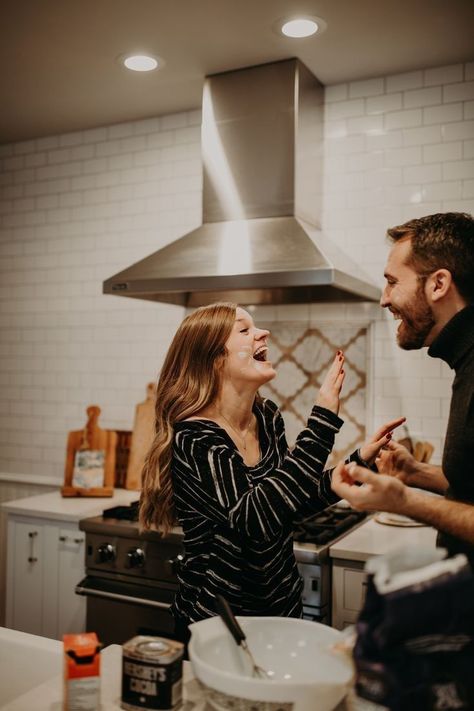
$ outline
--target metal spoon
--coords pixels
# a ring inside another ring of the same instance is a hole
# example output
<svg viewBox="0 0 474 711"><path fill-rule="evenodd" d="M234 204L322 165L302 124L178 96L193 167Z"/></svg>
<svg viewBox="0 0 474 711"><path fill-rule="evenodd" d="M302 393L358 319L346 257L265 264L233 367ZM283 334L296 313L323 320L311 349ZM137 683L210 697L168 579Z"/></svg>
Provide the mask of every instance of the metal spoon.
<svg viewBox="0 0 474 711"><path fill-rule="evenodd" d="M235 617L228 603L222 595L216 595L216 610L230 632L236 643L239 646L246 652L252 665L252 676L264 679L271 679L271 674L263 668L257 664L247 644L246 637L241 627Z"/></svg>

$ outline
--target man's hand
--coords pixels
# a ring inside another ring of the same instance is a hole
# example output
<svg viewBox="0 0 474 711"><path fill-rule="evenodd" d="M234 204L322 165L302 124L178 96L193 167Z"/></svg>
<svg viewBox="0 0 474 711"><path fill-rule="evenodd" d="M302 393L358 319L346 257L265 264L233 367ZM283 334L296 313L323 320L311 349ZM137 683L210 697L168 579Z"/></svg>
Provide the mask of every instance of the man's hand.
<svg viewBox="0 0 474 711"><path fill-rule="evenodd" d="M355 510L374 511L386 511L394 513L404 514L407 488L399 479L381 474L376 474L365 468L358 466L352 462L347 465L343 461L335 467L332 476L332 488L334 492L348 501Z"/></svg>
<svg viewBox="0 0 474 711"><path fill-rule="evenodd" d="M379 472L398 479L407 486L420 488L439 493L445 493L449 486L448 482L439 466L417 461L404 446L391 440L380 452L375 461Z"/></svg>
<svg viewBox="0 0 474 711"><path fill-rule="evenodd" d="M404 484L408 485L412 484L410 480L416 473L418 469L418 463L406 447L399 443L390 441L379 453L375 461L379 472L400 479Z"/></svg>
<svg viewBox="0 0 474 711"><path fill-rule="evenodd" d="M345 375L343 367L344 363L344 357L341 351L338 351L332 364L328 372L323 381L316 401L316 405L328 409L338 416L340 401L340 394Z"/></svg>
<svg viewBox="0 0 474 711"><path fill-rule="evenodd" d="M360 455L363 460L369 464L372 464L383 447L388 447L391 440L394 429L404 423L406 419L405 417L400 417L382 425L372 436L371 438L360 447Z"/></svg>

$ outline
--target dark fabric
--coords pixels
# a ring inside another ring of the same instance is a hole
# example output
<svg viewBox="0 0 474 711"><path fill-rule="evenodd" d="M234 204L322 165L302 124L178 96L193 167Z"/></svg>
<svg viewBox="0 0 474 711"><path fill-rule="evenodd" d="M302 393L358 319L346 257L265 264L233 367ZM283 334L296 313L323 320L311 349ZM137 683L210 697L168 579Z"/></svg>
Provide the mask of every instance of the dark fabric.
<svg viewBox="0 0 474 711"><path fill-rule="evenodd" d="M452 318L434 341L428 352L430 356L443 359L455 372L452 388L452 397L442 461L443 472L449 483L447 498L474 504L474 305L469 305ZM438 539L438 544L447 548L451 554L462 552L466 553L472 562L474 558L474 546L441 532Z"/></svg>
<svg viewBox="0 0 474 711"><path fill-rule="evenodd" d="M383 595L378 592L373 581L373 576L369 576L366 599L357 624L357 640L354 650L354 659L356 667L356 688L360 696L395 711L427 711L433 709L460 709L470 711L474 709L474 578L472 571L466 567L458 573L419 583Z"/></svg>
<svg viewBox="0 0 474 711"><path fill-rule="evenodd" d="M174 624L174 638L184 644L183 655L183 660L189 660L188 650L188 646L190 639L191 635L187 621L179 617L175 617Z"/></svg>
<svg viewBox="0 0 474 711"><path fill-rule="evenodd" d="M215 615L215 593L221 593L237 615L268 615L302 617L301 582L293 551L292 524L302 510L316 512L339 500L331 489L331 473L323 470L342 420L324 408L314 407L306 427L299 435L292 453L288 450L282 417L276 405L269 400L255 404L254 411L257 418L262 459L253 467L246 466L232 439L218 424L209 420L192 420L176 424L172 466L172 480L177 517L183 529L185 556L178 575L180 586L172 610L174 615L184 620L195 621Z"/></svg>

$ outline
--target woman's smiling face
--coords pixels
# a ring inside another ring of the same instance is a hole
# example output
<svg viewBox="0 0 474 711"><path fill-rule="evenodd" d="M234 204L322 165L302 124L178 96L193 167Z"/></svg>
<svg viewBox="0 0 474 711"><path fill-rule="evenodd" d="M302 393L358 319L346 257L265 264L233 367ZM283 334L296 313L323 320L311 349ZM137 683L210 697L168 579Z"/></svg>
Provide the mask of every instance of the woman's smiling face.
<svg viewBox="0 0 474 711"><path fill-rule="evenodd" d="M270 331L256 327L250 314L241 307L237 307L235 321L232 332L226 343L227 357L223 373L234 381L239 380L256 383L257 387L274 378L276 373L271 363L267 358L268 350L267 341Z"/></svg>

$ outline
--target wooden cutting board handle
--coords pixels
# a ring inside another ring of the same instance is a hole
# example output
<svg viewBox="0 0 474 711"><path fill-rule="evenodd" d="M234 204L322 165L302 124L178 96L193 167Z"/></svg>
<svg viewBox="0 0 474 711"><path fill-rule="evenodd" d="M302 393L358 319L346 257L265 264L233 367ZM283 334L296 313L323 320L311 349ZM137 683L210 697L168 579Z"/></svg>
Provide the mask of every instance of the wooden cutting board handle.
<svg viewBox="0 0 474 711"><path fill-rule="evenodd" d="M81 430L69 432L67 444L64 485L61 490L62 496L112 496L113 492L117 436L116 432L102 429L98 426L98 421L101 410L97 405L92 405L87 408L87 421L85 427ZM82 450L105 450L104 481L104 486L87 489L78 488L72 485L76 452Z"/></svg>
<svg viewBox="0 0 474 711"><path fill-rule="evenodd" d="M145 458L153 441L155 432L155 405L156 387L154 383L147 384L147 395L146 400L136 406L134 423L125 486L126 489L137 490L141 490L141 476Z"/></svg>

